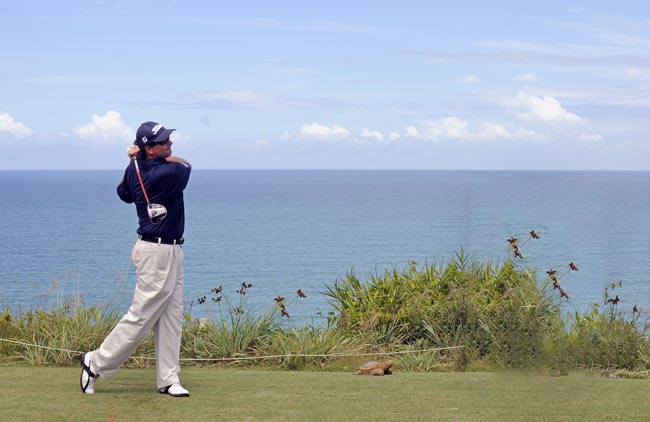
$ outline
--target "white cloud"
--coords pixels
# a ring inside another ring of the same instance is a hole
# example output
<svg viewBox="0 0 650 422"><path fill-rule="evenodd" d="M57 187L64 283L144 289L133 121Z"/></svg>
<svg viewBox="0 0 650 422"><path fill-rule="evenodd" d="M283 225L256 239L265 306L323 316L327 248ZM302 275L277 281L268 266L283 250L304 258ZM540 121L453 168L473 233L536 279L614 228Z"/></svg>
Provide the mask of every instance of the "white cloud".
<svg viewBox="0 0 650 422"><path fill-rule="evenodd" d="M511 139L513 136L503 125L490 122L484 124L483 130L477 135L477 138L482 139L490 140L502 138L503 139Z"/></svg>
<svg viewBox="0 0 650 422"><path fill-rule="evenodd" d="M131 140L135 137L134 130L126 125L122 120L120 113L110 110L104 116L94 115L91 118L92 122L74 129L75 134L81 139L91 141L115 143L123 143Z"/></svg>
<svg viewBox="0 0 650 422"><path fill-rule="evenodd" d="M546 123L566 123L572 125L583 125L588 124L588 120L575 114L570 112L563 107L558 100L553 97L547 96L537 96L524 93L520 91L517 94L514 103L515 108L519 110L514 113L520 118L525 121L538 121Z"/></svg>
<svg viewBox="0 0 650 422"><path fill-rule="evenodd" d="M418 130L413 126L409 126L405 128L406 135L407 137L420 138L420 134Z"/></svg>
<svg viewBox="0 0 650 422"><path fill-rule="evenodd" d="M360 135L360 136L364 138L369 138L374 139L379 143L383 143L385 138L383 134L379 132L375 131L371 131L364 127Z"/></svg>
<svg viewBox="0 0 650 422"><path fill-rule="evenodd" d="M253 108L264 107L269 107L277 104L277 99L270 95L261 94L253 91L241 90L243 91L202 92L193 94L188 97L189 101L196 105L209 105L221 107L249 107Z"/></svg>
<svg viewBox="0 0 650 422"><path fill-rule="evenodd" d="M429 120L422 122L424 129L422 133L422 138L431 141L438 141L444 139L461 139L469 137L469 134L467 130L468 123L465 121L457 117L445 117L447 118L442 118L437 121L431 121Z"/></svg>
<svg viewBox="0 0 650 422"><path fill-rule="evenodd" d="M579 139L582 141L591 142L598 142L603 140L602 136L598 134L582 134Z"/></svg>
<svg viewBox="0 0 650 422"><path fill-rule="evenodd" d="M247 90L232 90L230 91L205 91L192 93L183 95L180 101L169 103L185 106L200 108L245 109L284 108L284 107L299 108L323 107L336 108L350 105L347 101L336 98L323 98L319 97L303 98L288 96L276 93L270 93L270 94Z"/></svg>
<svg viewBox="0 0 650 422"><path fill-rule="evenodd" d="M172 142L176 142L180 141L181 142L185 142L191 139L191 135L187 135L183 132L178 130L176 130L170 134L170 139Z"/></svg>
<svg viewBox="0 0 650 422"><path fill-rule="evenodd" d="M630 80L649 81L650 79L650 70L636 67L628 67L621 70L614 71L610 71L603 74L603 76L611 78L617 78Z"/></svg>
<svg viewBox="0 0 650 422"><path fill-rule="evenodd" d="M604 30L603 25L597 25L580 29L581 33L591 32L590 36L602 39L604 43L569 43L545 44L525 42L514 40L488 40L477 43L480 48L492 50L491 54L483 55L484 58L497 59L501 62L530 63L538 63L546 65L571 66L578 64L593 66L610 66L614 63L618 66L637 66L641 63L647 63L647 48L649 43L647 37L625 36L615 32ZM593 31L595 26L598 31Z"/></svg>
<svg viewBox="0 0 650 422"><path fill-rule="evenodd" d="M527 42L515 40L484 40L478 42L477 45L484 48L494 49L498 51L519 52L535 53L539 54L554 55L567 55L567 46L551 45Z"/></svg>
<svg viewBox="0 0 650 422"><path fill-rule="evenodd" d="M511 118L500 121L468 120L458 116L449 116L436 119L421 120L417 124L404 127L403 135L394 131L388 132L387 136L380 132L364 127L358 135L358 139L372 139L378 144L387 144L400 139L417 139L430 142L456 141L461 143L482 142L513 142L527 140L539 142L547 140L569 139L593 142L602 140L601 136L593 133L588 119L569 111L553 96L520 91L516 94L500 100L497 105L501 106L504 113L509 112L519 118L516 120ZM355 137L346 128L336 125L328 126L315 123L303 125L297 138L326 140L331 139L350 139L354 141Z"/></svg>
<svg viewBox="0 0 650 422"><path fill-rule="evenodd" d="M334 21L318 20L301 22L283 21L270 18L236 19L217 18L202 16L198 17L178 16L177 20L194 25L233 25L238 26L269 29L274 30L306 32L318 31L331 32L352 32L361 33L367 30L364 26L342 23Z"/></svg>
<svg viewBox="0 0 650 422"><path fill-rule="evenodd" d="M500 139L511 140L517 140L530 139L541 140L542 138L533 131L525 128L519 128L513 131L508 129L504 125L492 122L487 122L482 124L482 129L477 133L469 135L469 140L496 140Z"/></svg>
<svg viewBox="0 0 650 422"><path fill-rule="evenodd" d="M299 136L303 138L321 140L342 139L349 138L351 134L349 130L341 126L336 125L328 126L313 123L311 124L303 124L300 131Z"/></svg>
<svg viewBox="0 0 650 422"><path fill-rule="evenodd" d="M467 75L459 79L460 82L464 84L474 84L479 82L480 80L478 76L474 75Z"/></svg>
<svg viewBox="0 0 650 422"><path fill-rule="evenodd" d="M256 141L255 143L256 147L262 148L266 148L270 146L271 144L270 140L265 138L266 139L261 139Z"/></svg>
<svg viewBox="0 0 650 422"><path fill-rule="evenodd" d="M291 139L291 135L288 131L284 131L279 137L279 140L286 141Z"/></svg>
<svg viewBox="0 0 650 422"><path fill-rule="evenodd" d="M547 95L564 100L570 100L585 105L599 105L617 107L650 107L650 87L647 87L643 84L632 84L631 86L622 88L612 86L608 87L602 86L597 88L577 89L568 90L564 89L553 89L547 88L538 91L528 90L529 93L534 93L538 95Z"/></svg>
<svg viewBox="0 0 650 422"><path fill-rule="evenodd" d="M523 128L519 128L515 133L513 136L518 139L528 139L543 140L543 136L539 135L534 131L529 129Z"/></svg>
<svg viewBox="0 0 650 422"><path fill-rule="evenodd" d="M523 73L515 76L514 78L516 81L529 82L533 82L538 80L538 78L536 74L532 73Z"/></svg>
<svg viewBox="0 0 650 422"><path fill-rule="evenodd" d="M417 138L433 142L437 142L447 140L453 140L461 142L493 141L500 140L522 140L526 139L539 140L543 140L544 137L529 129L520 127L516 129L508 128L508 125L492 122L475 122L470 125L470 123L458 117L452 116L433 121L429 120L420 122L422 127L419 129L413 126L406 127L406 136L412 138Z"/></svg>
<svg viewBox="0 0 650 422"><path fill-rule="evenodd" d="M8 133L17 138L24 138L31 135L33 132L33 130L26 126L21 122L17 122L7 113L0 113L0 133Z"/></svg>

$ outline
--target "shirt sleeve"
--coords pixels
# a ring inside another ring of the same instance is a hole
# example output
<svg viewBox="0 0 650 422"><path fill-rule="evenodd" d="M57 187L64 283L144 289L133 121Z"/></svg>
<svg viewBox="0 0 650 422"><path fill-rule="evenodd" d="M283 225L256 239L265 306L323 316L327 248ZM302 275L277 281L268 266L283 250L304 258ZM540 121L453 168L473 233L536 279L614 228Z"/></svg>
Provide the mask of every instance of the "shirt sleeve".
<svg viewBox="0 0 650 422"><path fill-rule="evenodd" d="M125 171L124 176L121 183L117 187L117 194L121 200L127 203L133 203L134 201L133 196L130 190L128 180L128 166Z"/></svg>
<svg viewBox="0 0 650 422"><path fill-rule="evenodd" d="M181 191L184 190L188 183L191 171L191 167L184 163L177 163L176 173L178 180L178 185Z"/></svg>

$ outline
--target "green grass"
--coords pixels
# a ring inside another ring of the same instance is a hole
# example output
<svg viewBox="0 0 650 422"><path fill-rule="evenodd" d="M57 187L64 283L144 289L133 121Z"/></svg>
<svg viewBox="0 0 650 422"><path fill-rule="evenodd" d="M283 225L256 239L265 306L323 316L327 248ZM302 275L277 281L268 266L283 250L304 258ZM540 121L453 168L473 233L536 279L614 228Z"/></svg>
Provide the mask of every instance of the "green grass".
<svg viewBox="0 0 650 422"><path fill-rule="evenodd" d="M155 373L153 369L122 369L110 380L98 380L95 395L83 395L78 388L79 368L0 366L0 391L3 421L41 420L83 421L130 421L357 421L408 421L439 420L462 421L551 421L647 420L650 416L647 380L621 379L607 379L584 373L555 377L523 372L469 373L399 373L383 377L358 376L340 372L296 372L250 369L184 368L181 372L183 383L193 394L189 399L176 399L158 394L155 388Z"/></svg>

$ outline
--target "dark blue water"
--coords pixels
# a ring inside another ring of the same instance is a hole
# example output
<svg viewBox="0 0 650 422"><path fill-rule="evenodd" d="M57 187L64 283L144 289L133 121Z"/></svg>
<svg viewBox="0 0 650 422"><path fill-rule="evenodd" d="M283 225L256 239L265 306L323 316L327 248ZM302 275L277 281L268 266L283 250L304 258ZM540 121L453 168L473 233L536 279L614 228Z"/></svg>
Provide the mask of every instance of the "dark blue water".
<svg viewBox="0 0 650 422"><path fill-rule="evenodd" d="M571 298L564 308L582 307L601 299L605 285L623 279L621 310L636 305L650 310L650 286L647 275L650 264L650 227L646 221L650 206L650 172L430 171L232 171L194 170L186 194L186 299L193 315L200 316L208 309L194 300L221 284L234 302L240 300L236 291L242 282L254 284L245 297L248 305L261 310L272 306L274 296L294 297L298 287L309 296L304 300L290 302L289 310L294 321L308 320L318 309L329 310L323 290L353 268L358 276L396 266L401 269L409 261L446 261L461 248L477 259L503 261L508 253L506 239L512 235L524 239L532 228L541 235L541 240L523 242L521 249L527 264L543 273L547 268L564 269L571 260L581 269L560 279ZM0 255L0 303L27 308L61 303L69 295L81 294L88 306L105 302L128 303L135 274L128 261L137 223L133 205L121 203L114 191L122 171L0 171L1 232L4 249Z"/></svg>

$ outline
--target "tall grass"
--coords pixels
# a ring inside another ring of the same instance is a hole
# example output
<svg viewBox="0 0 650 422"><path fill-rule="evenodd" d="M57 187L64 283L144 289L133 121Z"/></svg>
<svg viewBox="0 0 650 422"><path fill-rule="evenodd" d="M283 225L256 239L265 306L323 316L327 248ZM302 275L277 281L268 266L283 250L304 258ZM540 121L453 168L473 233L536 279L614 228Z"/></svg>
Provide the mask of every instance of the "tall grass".
<svg viewBox="0 0 650 422"><path fill-rule="evenodd" d="M560 283L563 276L579 268L572 262L562 271L549 269L542 280L525 265L520 242L512 236L507 242L513 254L501 264L472 260L461 251L453 256L449 262L419 265L412 260L404 269L391 268L381 273L369 274L364 282L351 272L328 288L326 293L339 314L338 325L341 329L369 337L389 348L418 345L422 348L429 346L445 347L462 346L449 351L402 356L401 365L418 370L441 368L460 370L479 367L544 367L563 372L571 368L611 368L646 371L650 366L650 342L647 335L647 325L640 322L641 311L634 307L631 314L618 309L619 295L613 296L612 289L620 288L623 283L614 283L606 289L603 304L594 306L586 312L575 311L563 317L560 311L560 301L569 298ZM531 230L531 239L539 239L538 234Z"/></svg>
<svg viewBox="0 0 650 422"><path fill-rule="evenodd" d="M631 315L619 309L619 294L611 298L611 292L621 288L622 282L611 284L606 288L602 304L594 303L591 308L583 313L576 312L568 316L569 329L564 340L571 366L583 366L591 368L620 369L630 370L645 369L650 365L650 344L647 337L647 324L639 322L640 312L635 306Z"/></svg>
<svg viewBox="0 0 650 422"><path fill-rule="evenodd" d="M276 331L265 346L264 352L270 355L280 356L275 360L280 368L295 370L307 368L324 368L336 362L341 360L340 354L347 354L362 353L366 349L358 337L330 327L318 327L311 326L307 327Z"/></svg>
<svg viewBox="0 0 650 422"><path fill-rule="evenodd" d="M43 347L31 347L8 343L0 345L3 359L39 365L55 364L60 365L69 365L78 358L77 350L90 350L96 347L110 331L119 319L120 315L117 310L100 307L93 307L85 309L80 307L70 308L60 307L50 311L29 311L14 317L10 313L6 313L0 322L0 335L4 338L42 346Z"/></svg>
<svg viewBox="0 0 650 422"><path fill-rule="evenodd" d="M578 270L573 262L563 271L547 270L544 279L525 267L518 240L511 238L508 243L514 255L499 263L477 261L466 256L462 250L445 263L419 264L411 260L402 270L395 267L360 279L352 271L326 289L326 294L337 312L328 316L326 326L310 324L298 328L288 323L291 301L279 296L268 310L254 310L245 302L253 286L242 282L233 301L220 287L212 289L210 299L205 295L193 301L184 321L180 358L193 360L185 363L200 365L230 361L237 365L270 365L292 370L333 367L349 369L368 359L367 354L394 354L398 370L425 371L506 368L545 368L562 373L575 368L598 368L646 373L650 367L650 342L639 310L635 307L631 312L619 309L622 283L608 285L601 304L594 304L589 310L561 315L559 302L569 297L559 284L565 273ZM0 361L28 363L34 365L73 365L78 357L75 352L96 349L120 318L119 307L82 307L80 302L65 302L52 309L14 313L10 308L0 313L0 337L25 344L0 342ZM149 336L133 355L149 358L154 356L153 340ZM190 316L191 306L208 306L208 318L197 319ZM129 364L148 365L154 361L135 359ZM295 300L306 297L300 289Z"/></svg>
<svg viewBox="0 0 650 422"><path fill-rule="evenodd" d="M204 319L192 319L187 313L181 350L182 356L190 356L194 359L219 359L243 357L254 355L263 344L267 343L277 324L276 316L278 308L274 307L263 313L256 312L246 306L245 297L252 284L243 282L237 291L239 298L236 307L228 295L224 294L222 286L212 289L213 296L209 301L205 295L197 300L198 304L202 306L213 306L208 312L210 318Z"/></svg>
<svg viewBox="0 0 650 422"><path fill-rule="evenodd" d="M535 278L527 272L518 271L511 259L501 265L471 261L463 252L456 254L448 264L425 264L420 267L413 261L402 271L395 269L387 270L381 275L369 275L367 283L361 283L353 273L338 281L326 291L340 315L340 326L352 330L389 333L385 336L387 341L396 341L408 344L427 339L431 345L443 347L463 345L469 360L483 360L502 367L525 366L537 362L544 349L543 344L545 335L559 326L560 311L558 305L544 289L538 288Z"/></svg>

